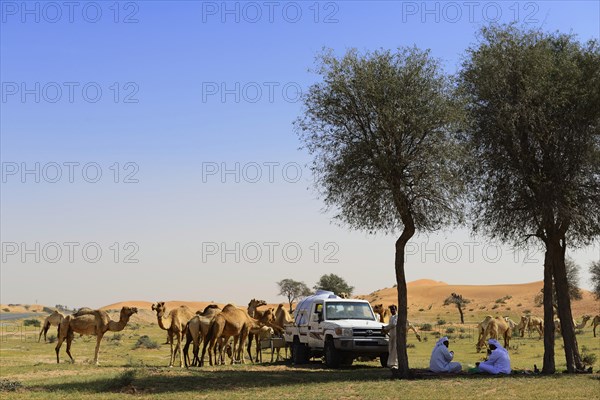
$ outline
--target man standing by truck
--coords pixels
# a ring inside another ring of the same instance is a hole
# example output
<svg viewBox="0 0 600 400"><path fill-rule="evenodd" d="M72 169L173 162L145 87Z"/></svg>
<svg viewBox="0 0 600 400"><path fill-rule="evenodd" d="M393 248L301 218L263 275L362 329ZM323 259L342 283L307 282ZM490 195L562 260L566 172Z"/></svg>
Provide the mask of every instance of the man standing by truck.
<svg viewBox="0 0 600 400"><path fill-rule="evenodd" d="M388 367L393 370L398 369L398 360L396 342L396 336L397 314L397 308L395 305L391 305L389 308L392 315L388 324L382 328L383 332L389 333L389 337L388 350L389 354L387 364Z"/></svg>

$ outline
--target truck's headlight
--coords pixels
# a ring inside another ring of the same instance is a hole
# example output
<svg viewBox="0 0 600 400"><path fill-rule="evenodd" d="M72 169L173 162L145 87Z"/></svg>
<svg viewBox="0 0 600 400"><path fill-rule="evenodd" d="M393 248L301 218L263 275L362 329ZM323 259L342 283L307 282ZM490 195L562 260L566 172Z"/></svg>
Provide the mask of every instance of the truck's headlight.
<svg viewBox="0 0 600 400"><path fill-rule="evenodd" d="M353 332L351 328L336 328L335 331L336 335L344 337L349 337L353 336Z"/></svg>

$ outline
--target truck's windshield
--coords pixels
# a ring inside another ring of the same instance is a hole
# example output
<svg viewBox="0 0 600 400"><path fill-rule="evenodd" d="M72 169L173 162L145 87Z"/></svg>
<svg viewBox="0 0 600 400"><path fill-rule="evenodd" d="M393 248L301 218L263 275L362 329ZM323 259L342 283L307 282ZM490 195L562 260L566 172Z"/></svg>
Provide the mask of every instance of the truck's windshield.
<svg viewBox="0 0 600 400"><path fill-rule="evenodd" d="M325 319L328 320L354 319L367 320L374 320L375 318L368 303L360 302L327 302L325 309Z"/></svg>

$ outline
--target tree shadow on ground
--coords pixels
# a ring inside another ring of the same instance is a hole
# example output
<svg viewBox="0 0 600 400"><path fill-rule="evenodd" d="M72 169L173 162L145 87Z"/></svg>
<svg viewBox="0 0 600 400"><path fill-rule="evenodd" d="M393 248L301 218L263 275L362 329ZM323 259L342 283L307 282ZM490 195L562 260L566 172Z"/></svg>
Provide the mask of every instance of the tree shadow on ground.
<svg viewBox="0 0 600 400"><path fill-rule="evenodd" d="M388 368L360 365L344 369L334 370L327 369L320 363L312 363L296 368L274 369L270 366L255 365L248 369L226 369L228 370L193 368L181 370L160 367L144 367L130 368L114 377L97 378L91 380L43 384L29 387L30 390L80 392L84 393L127 392L133 388L133 392L142 393L156 393L198 391L205 392L222 392L273 387L296 386L300 387L307 384L388 381L392 378ZM561 374L552 376L530 375L519 375L499 376L459 374L437 375L420 370L414 370L416 379L436 379L440 380L457 379L501 379L560 378ZM598 379L597 374L590 375L590 379Z"/></svg>

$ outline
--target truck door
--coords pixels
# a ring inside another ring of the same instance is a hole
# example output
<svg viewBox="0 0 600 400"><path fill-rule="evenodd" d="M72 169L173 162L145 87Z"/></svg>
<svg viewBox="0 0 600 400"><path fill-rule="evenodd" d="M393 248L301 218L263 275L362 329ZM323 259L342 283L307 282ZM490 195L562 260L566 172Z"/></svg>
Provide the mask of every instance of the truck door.
<svg viewBox="0 0 600 400"><path fill-rule="evenodd" d="M320 328L320 324L323 319L323 302L317 302L313 304L310 316L308 334L309 332L309 346L312 348L322 348L324 339Z"/></svg>

